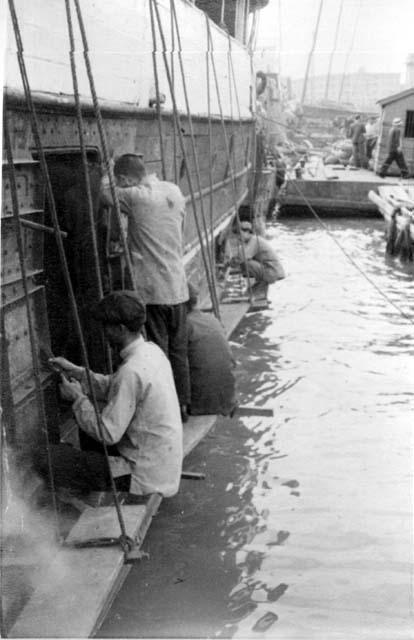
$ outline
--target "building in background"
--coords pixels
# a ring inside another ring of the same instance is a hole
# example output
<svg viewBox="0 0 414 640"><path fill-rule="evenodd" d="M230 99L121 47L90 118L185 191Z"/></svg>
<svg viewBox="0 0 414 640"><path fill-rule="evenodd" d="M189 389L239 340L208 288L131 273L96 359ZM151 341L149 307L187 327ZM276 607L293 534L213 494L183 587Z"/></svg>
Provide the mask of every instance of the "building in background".
<svg viewBox="0 0 414 640"><path fill-rule="evenodd" d="M400 73L372 73L361 69L357 72L347 74L344 79L343 74L332 74L330 78L328 99L332 102L339 102L351 106L357 110L374 112L378 109L377 102L384 96L395 94L401 90ZM310 104L317 104L325 101L325 93L327 78L325 74L309 78L305 103ZM298 100L302 94L304 79L292 80L292 90ZM414 73L414 58L413 60L413 75Z"/></svg>
<svg viewBox="0 0 414 640"><path fill-rule="evenodd" d="M402 119L402 149L410 176L414 175L414 85L410 88L378 101L382 109L379 136L374 159L374 170L378 172L384 161L387 155L388 149L388 138L393 119L397 117ZM390 175L401 175L398 168L394 162L390 167L388 173Z"/></svg>

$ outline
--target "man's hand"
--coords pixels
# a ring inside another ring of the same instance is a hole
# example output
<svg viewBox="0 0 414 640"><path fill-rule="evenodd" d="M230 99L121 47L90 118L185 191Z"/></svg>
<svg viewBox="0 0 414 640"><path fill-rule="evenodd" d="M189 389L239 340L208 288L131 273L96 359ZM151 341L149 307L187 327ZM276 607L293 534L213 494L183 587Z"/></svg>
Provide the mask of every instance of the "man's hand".
<svg viewBox="0 0 414 640"><path fill-rule="evenodd" d="M63 399L68 401L73 402L84 395L81 384L76 380L68 380L62 375L62 381L59 388Z"/></svg>
<svg viewBox="0 0 414 640"><path fill-rule="evenodd" d="M81 380L84 372L84 368L76 365L71 362L63 357L57 357L51 358L48 361L51 367L57 371L57 372L65 374L67 377L76 379L77 380Z"/></svg>

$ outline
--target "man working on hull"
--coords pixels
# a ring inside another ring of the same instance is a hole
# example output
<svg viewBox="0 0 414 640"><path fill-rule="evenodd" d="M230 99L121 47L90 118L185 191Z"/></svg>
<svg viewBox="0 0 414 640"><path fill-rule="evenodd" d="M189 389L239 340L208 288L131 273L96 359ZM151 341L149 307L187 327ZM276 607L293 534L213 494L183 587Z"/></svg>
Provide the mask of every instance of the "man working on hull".
<svg viewBox="0 0 414 640"><path fill-rule="evenodd" d="M128 242L138 293L146 305L147 316L146 327L148 339L156 343L170 359L183 418L186 419L186 407L190 398L190 388L187 352L186 303L188 299L188 288L183 262L183 228L185 212L185 200L180 190L175 184L165 181L160 181L154 174L147 175L145 165L139 156L132 154L125 154L115 161L114 172L118 187L118 196L122 213L128 217Z"/></svg>
<svg viewBox="0 0 414 640"><path fill-rule="evenodd" d="M92 311L93 318L102 323L106 337L111 345L119 350L122 363L114 375L91 374L96 399L106 402L101 414L101 421L104 442L109 446L116 445L117 455L109 458L113 478L122 478L122 484L117 484L118 488L139 495L143 495L156 492L168 497L178 492L182 462L182 426L179 407L170 365L164 354L157 345L145 341L141 333L145 320L145 307L132 291L118 291L104 297ZM51 446L51 459L55 485L75 489L81 493L104 490L110 488L110 475L104 455L93 451L81 451L65 444ZM72 408L79 427L96 440L103 442L93 406L86 394L87 389L84 369L60 357L51 359L51 364L63 372L60 388L63 398L73 403ZM48 471L47 458L46 454L36 457L35 465L42 476L46 476Z"/></svg>
<svg viewBox="0 0 414 640"><path fill-rule="evenodd" d="M402 120L398 117L393 120L388 139L388 143L387 156L380 170L379 174L383 179L386 175L389 167L394 160L401 171L401 178L408 178L408 170L402 150L401 135L401 130Z"/></svg>
<svg viewBox="0 0 414 640"><path fill-rule="evenodd" d="M231 415L236 406L235 379L233 373L235 364L230 347L219 322L213 315L203 312L197 308L198 291L190 282L189 286L188 317L188 349L191 384L191 415L216 414Z"/></svg>
<svg viewBox="0 0 414 640"><path fill-rule="evenodd" d="M230 264L233 266L239 265L242 273L246 277L251 277L255 279L253 290L267 289L267 285L285 278L285 272L273 248L268 241L253 232L253 227L251 222L244 220L240 222L240 240L243 245L244 252L240 246L237 255L230 258Z"/></svg>

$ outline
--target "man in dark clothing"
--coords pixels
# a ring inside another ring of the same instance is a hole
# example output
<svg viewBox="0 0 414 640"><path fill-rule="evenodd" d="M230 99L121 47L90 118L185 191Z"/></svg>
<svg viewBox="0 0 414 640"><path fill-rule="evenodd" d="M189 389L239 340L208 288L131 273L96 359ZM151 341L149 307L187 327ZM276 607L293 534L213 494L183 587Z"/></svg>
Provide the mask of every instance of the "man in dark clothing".
<svg viewBox="0 0 414 640"><path fill-rule="evenodd" d="M196 308L197 302L197 292L194 286L189 283L189 291L190 297L187 303L188 314L187 318L188 330L188 354L190 370L191 392L190 412L192 415L213 414L230 415L236 406L235 393L235 380L232 370L234 366L233 357L222 327L215 317Z"/></svg>
<svg viewBox="0 0 414 640"><path fill-rule="evenodd" d="M393 120L388 139L388 143L387 156L380 170L379 174L383 179L386 175L389 167L394 160L401 171L401 178L408 178L408 170L402 150L401 135L401 130L402 120L398 117Z"/></svg>
<svg viewBox="0 0 414 640"><path fill-rule="evenodd" d="M353 165L356 167L366 167L365 146L365 134L366 132L365 125L362 123L360 115L356 115L350 130L350 136L352 141L353 147Z"/></svg>

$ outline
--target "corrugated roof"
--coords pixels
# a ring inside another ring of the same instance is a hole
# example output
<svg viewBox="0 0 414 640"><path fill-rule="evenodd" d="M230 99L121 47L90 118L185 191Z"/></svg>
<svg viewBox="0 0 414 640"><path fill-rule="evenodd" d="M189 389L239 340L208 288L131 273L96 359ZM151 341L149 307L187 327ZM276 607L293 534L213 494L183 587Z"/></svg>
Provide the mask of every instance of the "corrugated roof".
<svg viewBox="0 0 414 640"><path fill-rule="evenodd" d="M414 96L414 87L410 88L382 99L381 99L376 102L382 106L383 106L399 100L400 99L410 96L412 93Z"/></svg>

